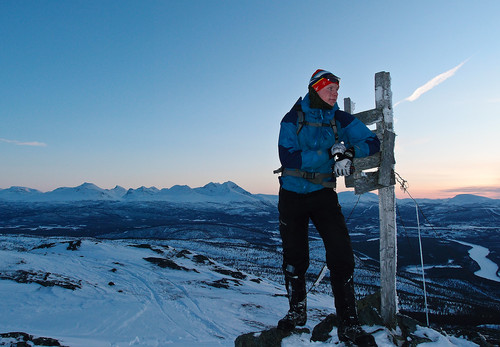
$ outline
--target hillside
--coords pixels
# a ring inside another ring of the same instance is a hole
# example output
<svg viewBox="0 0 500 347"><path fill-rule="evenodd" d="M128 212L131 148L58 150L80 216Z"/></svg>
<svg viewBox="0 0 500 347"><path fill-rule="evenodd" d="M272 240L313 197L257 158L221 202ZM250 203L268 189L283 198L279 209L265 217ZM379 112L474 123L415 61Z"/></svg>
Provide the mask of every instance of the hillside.
<svg viewBox="0 0 500 347"><path fill-rule="evenodd" d="M0 317L0 331L4 336L0 343L14 340L5 333L17 331L40 337L49 337L69 346L127 346L131 345L150 346L232 346L239 335L271 328L288 308L282 285L225 266L201 254L185 249L176 249L163 242L125 241L102 241L93 239L47 238L2 236L0 241L0 308L3 313ZM311 330L321 318L332 312L332 300L329 295L314 293L309 296L310 319L306 327ZM415 340L462 346L474 346L470 341L418 326L412 335ZM379 326L366 326L373 332L379 346L393 346L391 332ZM308 341L311 333L304 333L283 339L283 346L298 346L319 345ZM334 330L328 342L339 341Z"/></svg>

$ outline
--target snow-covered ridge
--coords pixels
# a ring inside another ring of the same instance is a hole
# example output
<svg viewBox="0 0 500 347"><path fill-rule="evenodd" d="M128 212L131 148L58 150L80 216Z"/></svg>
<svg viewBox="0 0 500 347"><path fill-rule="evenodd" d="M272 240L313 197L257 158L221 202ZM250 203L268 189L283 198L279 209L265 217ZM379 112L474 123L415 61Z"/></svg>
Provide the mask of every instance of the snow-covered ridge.
<svg viewBox="0 0 500 347"><path fill-rule="evenodd" d="M202 187L194 188L184 185L176 185L170 188L159 189L155 187L140 187L136 189L128 189L118 186L112 189L104 189L99 187L92 183L85 183L76 187L61 187L49 192L45 193L35 189L14 186L10 188L0 190L0 201L39 202L83 201L87 200L100 201L161 201L191 203L203 203L212 202L216 203L239 202L269 202L269 198L262 196L252 194L230 181L223 183L209 183Z"/></svg>
<svg viewBox="0 0 500 347"><path fill-rule="evenodd" d="M126 189L118 185L111 189L103 189L92 183L84 183L76 187L61 187L49 192L42 192L38 190L26 187L13 186L7 189L0 189L0 201L21 202L59 202L82 201L121 201L125 202L142 201L162 201L180 203L217 203L221 204L238 202L247 203L265 203L277 204L278 195L252 194L231 181L216 183L211 182L202 187L192 188L186 185L175 185L170 188L143 187ZM423 202L439 202L454 205L471 205L492 204L500 206L500 199L495 199L469 194L461 194L452 198L446 199L416 199ZM355 203L359 198L351 191L339 192L339 198L342 202ZM361 196L360 202L373 203L378 201L378 196L373 193L366 193ZM399 202L414 204L411 199L403 199Z"/></svg>

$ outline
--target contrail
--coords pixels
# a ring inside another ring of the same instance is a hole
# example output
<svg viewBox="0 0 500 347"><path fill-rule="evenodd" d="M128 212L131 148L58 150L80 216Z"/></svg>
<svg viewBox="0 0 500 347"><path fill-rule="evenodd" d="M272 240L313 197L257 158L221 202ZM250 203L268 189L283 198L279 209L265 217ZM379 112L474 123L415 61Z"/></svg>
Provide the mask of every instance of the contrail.
<svg viewBox="0 0 500 347"><path fill-rule="evenodd" d="M395 106L404 101L413 101L417 100L420 96L429 91L446 80L454 75L458 69L459 69L470 59L467 59L455 67L433 78L426 83L415 90L412 95L398 102L393 106Z"/></svg>
<svg viewBox="0 0 500 347"><path fill-rule="evenodd" d="M3 138L0 138L1 143L2 142L11 143L16 145L25 146L31 146L44 147L48 145L42 142L33 141L31 142L24 142L15 140L11 140Z"/></svg>

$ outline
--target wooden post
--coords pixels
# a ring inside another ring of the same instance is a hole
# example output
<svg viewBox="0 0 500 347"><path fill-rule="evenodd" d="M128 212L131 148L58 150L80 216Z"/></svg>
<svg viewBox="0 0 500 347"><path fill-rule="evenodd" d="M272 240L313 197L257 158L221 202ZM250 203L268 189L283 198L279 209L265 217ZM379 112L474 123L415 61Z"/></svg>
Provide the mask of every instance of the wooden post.
<svg viewBox="0 0 500 347"><path fill-rule="evenodd" d="M377 124L377 130L382 131L384 135L381 162L379 170L378 183L384 187L378 189L379 203L380 233L380 268L381 290L381 314L385 324L391 327L396 326L397 299L396 286L396 270L397 248L396 228L395 197L395 187L391 183L391 176L393 176L395 160L394 159L394 143L392 98L390 74L387 72L379 72L375 76L376 109L381 110L383 115L383 120Z"/></svg>
<svg viewBox="0 0 500 347"><path fill-rule="evenodd" d="M354 112L354 108L355 106L353 101L348 97L349 98L344 98L344 111L348 113L353 114Z"/></svg>
<svg viewBox="0 0 500 347"><path fill-rule="evenodd" d="M356 169L354 174L345 177L345 187L354 187L355 194L361 194L378 189L379 203L380 235L380 268L381 290L381 315L386 325L394 328L396 324L397 300L396 285L396 266L397 252L395 194L395 176L394 171L395 159L394 155L395 137L393 126L392 95L390 74L386 72L375 73L375 99L376 105L374 109L353 114L354 104L349 98L344 98L344 110L352 114L366 125L377 124L375 133L381 141L381 152L365 158L354 158L353 164ZM375 172L367 170L377 169Z"/></svg>

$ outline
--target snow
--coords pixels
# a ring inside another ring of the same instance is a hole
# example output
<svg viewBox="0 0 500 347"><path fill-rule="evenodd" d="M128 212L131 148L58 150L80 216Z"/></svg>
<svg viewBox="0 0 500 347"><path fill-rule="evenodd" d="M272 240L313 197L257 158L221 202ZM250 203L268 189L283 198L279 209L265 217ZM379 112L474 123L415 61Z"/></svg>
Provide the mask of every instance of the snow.
<svg viewBox="0 0 500 347"><path fill-rule="evenodd" d="M430 339L434 342L423 343L419 346L432 347L457 346L478 346L474 343L470 342L457 338L444 335L436 331L429 328L424 327L420 327L418 331L417 331L415 335L426 338Z"/></svg>
<svg viewBox="0 0 500 347"><path fill-rule="evenodd" d="M169 246L163 241L140 240L135 241L83 239L79 248L73 251L68 249L70 238L44 238L0 235L0 332L22 331L33 335L55 338L72 347L87 346L234 346L235 337L245 333L261 331L273 327L286 311L288 306L282 285L269 280L242 273L187 250L179 250ZM310 317L307 326L311 331L320 319L333 311L333 299L327 294L311 293L308 298ZM47 280L74 284L79 287L73 290L59 286L43 286L37 283L19 283L4 277L21 270L36 274ZM430 346L473 346L465 340L450 337L426 328L419 328L418 333L431 339ZM310 334L293 335L283 340L283 346L315 346L336 343L338 339L334 330L329 343L309 342ZM387 328L365 326L368 331L380 330L373 334L379 346L393 346ZM159 266L148 260L154 258L175 263L179 269Z"/></svg>

